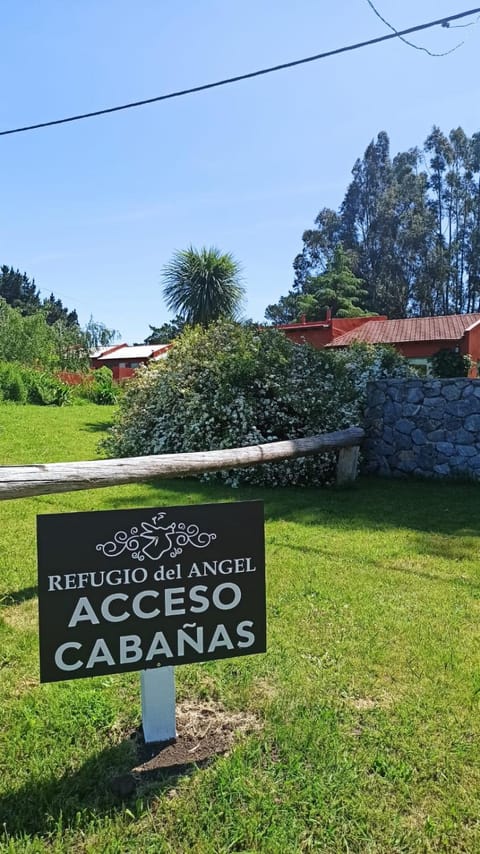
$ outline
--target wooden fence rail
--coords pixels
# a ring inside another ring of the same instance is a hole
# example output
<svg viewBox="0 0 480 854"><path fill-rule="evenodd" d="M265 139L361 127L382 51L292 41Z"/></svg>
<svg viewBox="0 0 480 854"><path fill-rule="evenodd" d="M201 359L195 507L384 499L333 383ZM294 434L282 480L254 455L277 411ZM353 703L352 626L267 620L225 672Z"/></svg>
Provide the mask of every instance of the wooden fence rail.
<svg viewBox="0 0 480 854"><path fill-rule="evenodd" d="M0 500L104 487L148 480L152 478L168 478L188 476L216 470L230 469L295 458L322 452L338 450L337 483L341 484L355 479L359 446L365 434L362 428L352 427L345 430L299 439L231 449L201 452L102 460L0 467Z"/></svg>

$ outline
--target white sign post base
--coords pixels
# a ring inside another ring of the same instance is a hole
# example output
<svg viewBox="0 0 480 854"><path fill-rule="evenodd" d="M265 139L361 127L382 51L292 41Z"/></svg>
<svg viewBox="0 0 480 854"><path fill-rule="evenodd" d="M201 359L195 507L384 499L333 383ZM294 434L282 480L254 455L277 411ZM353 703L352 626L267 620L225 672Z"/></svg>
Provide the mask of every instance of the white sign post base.
<svg viewBox="0 0 480 854"><path fill-rule="evenodd" d="M141 687L142 719L145 743L169 741L176 739L175 701L175 689L174 666L141 671Z"/></svg>

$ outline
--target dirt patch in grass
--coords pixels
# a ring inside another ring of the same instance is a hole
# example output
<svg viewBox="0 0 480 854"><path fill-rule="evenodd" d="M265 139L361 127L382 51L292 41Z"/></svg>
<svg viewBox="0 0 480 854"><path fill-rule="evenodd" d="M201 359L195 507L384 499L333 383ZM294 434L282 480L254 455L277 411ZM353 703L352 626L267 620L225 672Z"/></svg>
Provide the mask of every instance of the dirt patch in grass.
<svg viewBox="0 0 480 854"><path fill-rule="evenodd" d="M141 730L131 734L136 743L137 763L130 774L121 775L110 782L113 792L123 797L131 796L138 786L145 782L149 782L160 776L188 773L195 766L204 766L217 756L227 754L239 736L257 731L262 727L258 718L249 712L233 713L212 702L193 703L189 701L184 701L177 706L177 738L171 742L150 743L146 744Z"/></svg>
<svg viewBox="0 0 480 854"><path fill-rule="evenodd" d="M351 700L350 705L355 709L359 711L369 710L374 709L379 707L380 705L379 701L376 699L364 697L360 697Z"/></svg>
<svg viewBox="0 0 480 854"><path fill-rule="evenodd" d="M256 717L249 713L236 713L230 712L213 703L194 704L185 700L177 709L177 737L174 743L145 744L143 738L139 736L137 748L140 763L133 769L134 773L142 773L159 769L178 769L178 767L206 760L213 756L226 753L232 746L236 736L258 730L261 724Z"/></svg>
<svg viewBox="0 0 480 854"><path fill-rule="evenodd" d="M8 626L12 629L22 631L28 630L34 627L37 616L37 602L36 598L28 601L22 600L17 604L5 597L4 606L1 610L3 619Z"/></svg>
<svg viewBox="0 0 480 854"><path fill-rule="evenodd" d="M375 697L360 696L347 698L346 702L349 706L357 711L367 711L375 709L385 709L391 707L395 699L389 694L385 692Z"/></svg>

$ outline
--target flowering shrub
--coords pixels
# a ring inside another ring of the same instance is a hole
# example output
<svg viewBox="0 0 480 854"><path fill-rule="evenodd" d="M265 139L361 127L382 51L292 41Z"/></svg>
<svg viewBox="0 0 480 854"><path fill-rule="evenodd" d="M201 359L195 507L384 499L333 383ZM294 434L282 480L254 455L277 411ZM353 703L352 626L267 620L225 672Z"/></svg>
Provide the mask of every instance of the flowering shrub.
<svg viewBox="0 0 480 854"><path fill-rule="evenodd" d="M341 351L315 350L309 346L292 344L280 331L249 328L230 322L220 321L205 330L200 327L188 328L177 340L167 359L140 369L127 386L117 421L104 445L111 456L125 456L187 452L231 448L308 436L344 428L361 423L367 381L375 378L406 375L408 369L396 352L389 348L358 346ZM315 485L331 481L334 470L334 454L330 453L249 468L203 474L202 480L220 479L234 486L243 483L277 486L306 484Z"/></svg>

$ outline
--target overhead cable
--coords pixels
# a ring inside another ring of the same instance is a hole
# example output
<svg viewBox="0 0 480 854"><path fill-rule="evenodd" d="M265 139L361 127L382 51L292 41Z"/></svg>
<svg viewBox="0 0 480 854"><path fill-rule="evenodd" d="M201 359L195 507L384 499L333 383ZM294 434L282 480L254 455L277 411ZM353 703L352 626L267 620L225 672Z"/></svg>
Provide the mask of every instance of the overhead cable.
<svg viewBox="0 0 480 854"><path fill-rule="evenodd" d="M480 7L472 9L397 31L364 41L327 51L311 56L243 74L145 99L124 104L58 119L42 122L0 131L0 137L74 122L181 97L213 89L313 62L352 51L424 30L437 26L447 26L450 22L480 13Z"/></svg>
<svg viewBox="0 0 480 854"><path fill-rule="evenodd" d="M433 57L442 57L454 52L465 43L463 42L459 43L447 51L438 53L434 52L423 46L415 44L403 37L393 25L382 16L371 0L366 0L367 3L377 17L394 33L407 45L417 50L422 51ZM443 22L442 26L449 26L448 22ZM470 26L471 24L465 25Z"/></svg>

